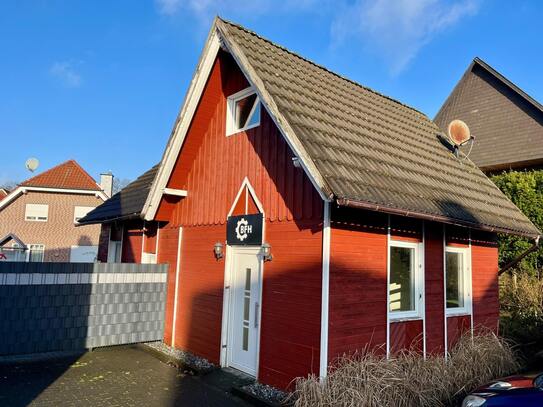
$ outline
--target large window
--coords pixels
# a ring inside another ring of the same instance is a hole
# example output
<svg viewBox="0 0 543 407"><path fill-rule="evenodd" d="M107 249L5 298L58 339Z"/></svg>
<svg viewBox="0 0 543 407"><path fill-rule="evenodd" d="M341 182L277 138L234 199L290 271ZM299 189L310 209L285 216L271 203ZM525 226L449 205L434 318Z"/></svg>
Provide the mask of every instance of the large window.
<svg viewBox="0 0 543 407"><path fill-rule="evenodd" d="M82 206L75 206L74 209L74 223L76 223L82 218L88 214L91 210L95 209L94 207Z"/></svg>
<svg viewBox="0 0 543 407"><path fill-rule="evenodd" d="M448 314L455 313L461 314L469 312L469 279L467 250L459 248L447 248L445 253L446 283L446 306Z"/></svg>
<svg viewBox="0 0 543 407"><path fill-rule="evenodd" d="M415 318L420 317L420 302L422 298L421 289L419 255L419 245L415 243L399 242L390 242L390 248L389 259L390 263L389 276L389 312L391 318Z"/></svg>
<svg viewBox="0 0 543 407"><path fill-rule="evenodd" d="M226 136L256 127L260 124L260 112L261 108L259 99L253 88L250 87L239 92L229 97L228 102L226 126Z"/></svg>
<svg viewBox="0 0 543 407"><path fill-rule="evenodd" d="M26 204L25 211L25 221L39 221L44 222L48 220L48 205L44 204Z"/></svg>
<svg viewBox="0 0 543 407"><path fill-rule="evenodd" d="M44 245L42 244L29 244L28 247L28 261L31 262L43 262L44 260Z"/></svg>

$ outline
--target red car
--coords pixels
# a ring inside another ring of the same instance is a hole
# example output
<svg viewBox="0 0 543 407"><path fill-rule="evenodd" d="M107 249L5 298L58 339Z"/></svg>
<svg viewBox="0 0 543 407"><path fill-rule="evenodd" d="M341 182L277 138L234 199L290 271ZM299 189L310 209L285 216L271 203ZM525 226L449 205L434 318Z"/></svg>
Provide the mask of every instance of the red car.
<svg viewBox="0 0 543 407"><path fill-rule="evenodd" d="M467 396L462 403L462 407L528 407L543 406L543 373L535 377L523 376L512 376L497 380L480 387Z"/></svg>

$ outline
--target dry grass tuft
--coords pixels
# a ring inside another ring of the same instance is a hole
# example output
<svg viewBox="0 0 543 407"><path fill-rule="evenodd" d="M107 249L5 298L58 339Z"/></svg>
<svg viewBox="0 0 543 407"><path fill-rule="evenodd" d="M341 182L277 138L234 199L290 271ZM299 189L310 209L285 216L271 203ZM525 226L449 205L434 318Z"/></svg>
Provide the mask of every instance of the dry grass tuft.
<svg viewBox="0 0 543 407"><path fill-rule="evenodd" d="M492 333L483 333L472 338L470 334L462 337L451 352L447 361L440 357L428 357L425 361L418 351L405 351L387 359L375 352L365 352L349 357L340 358L324 383L320 383L317 377L298 379L294 395L295 407L354 406L405 407L418 406L448 406L458 402L466 393L494 378L510 374L519 367L510 345Z"/></svg>

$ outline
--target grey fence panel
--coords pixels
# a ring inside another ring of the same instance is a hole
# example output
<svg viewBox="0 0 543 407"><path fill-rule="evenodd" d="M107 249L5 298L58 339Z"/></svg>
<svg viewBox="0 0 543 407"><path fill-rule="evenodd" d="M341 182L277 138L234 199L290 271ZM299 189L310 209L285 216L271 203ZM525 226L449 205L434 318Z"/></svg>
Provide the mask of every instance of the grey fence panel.
<svg viewBox="0 0 543 407"><path fill-rule="evenodd" d="M72 350L157 340L163 338L167 280L167 265L118 263L30 263L1 262L0 267L0 355L7 355Z"/></svg>

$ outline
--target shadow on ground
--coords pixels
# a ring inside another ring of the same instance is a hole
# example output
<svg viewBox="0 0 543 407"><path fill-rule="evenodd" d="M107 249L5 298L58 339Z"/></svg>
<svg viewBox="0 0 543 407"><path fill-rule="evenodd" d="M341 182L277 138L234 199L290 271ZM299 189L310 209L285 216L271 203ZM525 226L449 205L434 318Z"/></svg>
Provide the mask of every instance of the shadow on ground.
<svg viewBox="0 0 543 407"><path fill-rule="evenodd" d="M85 353L79 357L71 357L35 362L21 362L0 365L0 406L8 406L122 406L248 406L248 404L218 387L208 384L201 378L192 376L162 362L137 346L120 346L100 349Z"/></svg>

